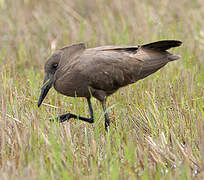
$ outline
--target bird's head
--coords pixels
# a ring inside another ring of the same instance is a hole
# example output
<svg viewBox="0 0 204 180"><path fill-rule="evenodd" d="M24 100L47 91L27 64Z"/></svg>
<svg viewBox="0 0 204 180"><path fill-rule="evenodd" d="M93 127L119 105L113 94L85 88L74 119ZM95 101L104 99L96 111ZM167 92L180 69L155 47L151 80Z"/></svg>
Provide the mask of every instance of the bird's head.
<svg viewBox="0 0 204 180"><path fill-rule="evenodd" d="M54 80L55 74L56 72L59 67L60 61L62 54L62 52L61 51L57 51L52 55L50 55L52 56L48 58L45 64L44 69L44 80L43 85L41 89L41 92L38 103L38 108L41 105L49 90L52 86L54 82L55 78Z"/></svg>
<svg viewBox="0 0 204 180"><path fill-rule="evenodd" d="M47 60L44 67L45 75L44 73L44 78L43 87L41 88L41 92L38 103L38 107L41 105L49 90L55 82L55 75L56 73L59 69L67 64L69 65L69 61L70 63L72 59L73 60L79 57L85 49L86 48L84 43L77 43L79 44L74 44L70 46L67 46L57 51L50 56Z"/></svg>

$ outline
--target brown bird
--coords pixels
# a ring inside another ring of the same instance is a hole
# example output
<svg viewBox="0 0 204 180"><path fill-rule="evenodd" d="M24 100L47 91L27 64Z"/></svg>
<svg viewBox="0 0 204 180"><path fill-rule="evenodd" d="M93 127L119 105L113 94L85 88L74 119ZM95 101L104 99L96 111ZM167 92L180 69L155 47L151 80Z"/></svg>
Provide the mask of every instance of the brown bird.
<svg viewBox="0 0 204 180"><path fill-rule="evenodd" d="M177 55L174 55L167 51L169 48L180 46L183 42L175 40L165 40L139 46L104 46L93 48L86 48L84 43L75 44L68 46L56 51L46 62L44 68L45 73L44 80L44 84L42 88L38 103L38 107L39 107L51 87L54 86L55 90L64 95L74 97L83 97L87 98L90 114L90 118L82 117L69 113L61 115L57 118L60 123L68 120L71 118L82 120L90 123L94 123L93 109L90 100L92 96L101 102L103 108L105 119L105 127L106 131L110 122L106 109L106 101L107 97L115 92L120 88L144 78L155 72L167 64L168 62L176 60L181 57Z"/></svg>

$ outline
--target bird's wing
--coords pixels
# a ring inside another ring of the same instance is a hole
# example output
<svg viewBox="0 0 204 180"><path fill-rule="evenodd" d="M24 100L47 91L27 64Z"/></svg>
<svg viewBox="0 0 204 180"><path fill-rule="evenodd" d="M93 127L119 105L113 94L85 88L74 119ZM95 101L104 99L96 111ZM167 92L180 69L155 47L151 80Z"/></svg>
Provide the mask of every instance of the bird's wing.
<svg viewBox="0 0 204 180"><path fill-rule="evenodd" d="M88 80L89 84L92 88L97 89L108 91L112 91L116 90L120 87L121 87L130 83L132 78L130 67L127 66L132 65L127 61L128 57L125 58L120 55L117 53L110 51L109 53L105 52L98 53L94 56L90 57L91 59L83 69L82 73ZM134 68L136 69L136 64ZM138 66L139 68L139 63Z"/></svg>
<svg viewBox="0 0 204 180"><path fill-rule="evenodd" d="M81 72L86 79L88 79L89 84L92 88L107 91L112 91L116 90L121 87L135 82L140 79L142 79L155 72L169 62L168 56L173 55L168 52L164 50L177 46L178 42L176 40L175 42L169 41L170 45L169 43L164 41L159 42L154 44L152 43L148 45L137 46L121 47L116 47L108 46L95 48L91 49L87 49L84 54L82 54L81 58L84 63L83 69ZM164 44L165 48L161 46Z"/></svg>
<svg viewBox="0 0 204 180"><path fill-rule="evenodd" d="M84 57L89 59L86 64L83 68L81 72L86 79L88 79L89 84L92 88L107 91L112 91L116 90L121 87L137 81L137 80L142 78L142 70L146 74L151 71L159 64L159 68L161 65L161 59L165 56L156 53L152 53L144 51L141 49L135 54L128 53L124 52L110 51L103 51ZM154 65L145 69L144 65L146 61L150 61L159 58L157 65L155 62ZM83 59L83 54L82 57Z"/></svg>

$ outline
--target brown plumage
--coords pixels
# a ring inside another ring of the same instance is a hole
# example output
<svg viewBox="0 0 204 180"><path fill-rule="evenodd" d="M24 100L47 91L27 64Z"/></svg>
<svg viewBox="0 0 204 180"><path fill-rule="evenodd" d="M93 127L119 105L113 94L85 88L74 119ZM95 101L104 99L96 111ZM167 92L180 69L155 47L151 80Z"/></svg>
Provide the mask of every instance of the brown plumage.
<svg viewBox="0 0 204 180"><path fill-rule="evenodd" d="M180 56L174 55L167 51L169 48L180 46L182 42L174 40L165 40L139 46L104 46L93 48L86 48L84 43L76 44L62 48L49 57L45 65L45 72L44 85L42 88L38 104L39 107L49 90L53 85L56 91L67 96L76 97L86 97L88 102L91 118L86 118L69 113L61 115L58 118L59 122L63 122L71 118L76 118L93 124L93 112L90 99L92 95L101 102L104 111L105 119L105 125L106 131L109 124L109 120L105 105L107 97L112 94L120 88L144 78L155 72L167 64L168 62L176 60L180 58Z"/></svg>

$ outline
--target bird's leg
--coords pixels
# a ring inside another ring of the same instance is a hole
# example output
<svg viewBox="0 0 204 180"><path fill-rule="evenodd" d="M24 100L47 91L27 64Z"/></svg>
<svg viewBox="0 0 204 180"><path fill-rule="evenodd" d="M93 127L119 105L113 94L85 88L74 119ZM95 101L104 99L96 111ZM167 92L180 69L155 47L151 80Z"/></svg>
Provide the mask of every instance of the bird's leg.
<svg viewBox="0 0 204 180"><path fill-rule="evenodd" d="M110 122L109 117L106 110L106 98L100 103L102 103L103 111L104 111L105 123L105 130L108 131L108 127L110 126Z"/></svg>
<svg viewBox="0 0 204 180"><path fill-rule="evenodd" d="M94 123L93 112L93 111L90 98L87 98L87 100L89 108L90 115L91 117L89 118L78 116L74 114L68 113L61 115L58 117L58 122L60 122L60 123L68 120L72 118L77 119L90 123Z"/></svg>

